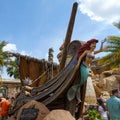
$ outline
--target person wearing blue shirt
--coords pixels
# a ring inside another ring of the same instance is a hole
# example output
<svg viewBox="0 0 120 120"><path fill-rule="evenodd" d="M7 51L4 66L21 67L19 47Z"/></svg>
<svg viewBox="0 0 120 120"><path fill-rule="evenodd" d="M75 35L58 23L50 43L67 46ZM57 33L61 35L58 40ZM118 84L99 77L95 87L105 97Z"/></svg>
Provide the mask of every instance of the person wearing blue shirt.
<svg viewBox="0 0 120 120"><path fill-rule="evenodd" d="M112 95L106 102L106 106L108 110L110 118L110 120L120 120L120 98L118 98L119 90L117 89L113 89L112 91Z"/></svg>

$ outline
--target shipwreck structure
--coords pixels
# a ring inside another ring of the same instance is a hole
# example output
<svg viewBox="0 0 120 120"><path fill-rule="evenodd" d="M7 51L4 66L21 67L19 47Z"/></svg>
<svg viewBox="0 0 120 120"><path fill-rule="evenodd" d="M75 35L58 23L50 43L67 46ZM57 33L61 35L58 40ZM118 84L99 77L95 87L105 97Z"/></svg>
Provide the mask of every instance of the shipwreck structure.
<svg viewBox="0 0 120 120"><path fill-rule="evenodd" d="M75 20L78 4L79 3L74 3L73 6L71 15L64 43L64 47L63 49L61 61L59 65L54 63L53 61L46 61L43 59L40 60L38 59L27 56L25 56L18 54L12 54L15 56L19 59L19 68L21 84L22 88L20 93L16 96L16 100L15 105L12 111L11 110L11 114L16 114L20 107L26 103L31 100L35 100L40 102L47 106L50 110L57 109L62 109L69 110L73 116L78 117L82 115L82 111L84 102L85 90L86 85L83 86L83 89L81 97L82 102L80 104L78 108L78 111L76 111L76 100L70 101L68 101L67 96L67 92L70 87L75 84L79 82L79 72L75 69L77 62L77 51L79 47L83 45L83 42L78 40L73 40L71 43L71 38ZM71 55L71 59L69 63L65 66L65 64L67 59L67 55Z"/></svg>

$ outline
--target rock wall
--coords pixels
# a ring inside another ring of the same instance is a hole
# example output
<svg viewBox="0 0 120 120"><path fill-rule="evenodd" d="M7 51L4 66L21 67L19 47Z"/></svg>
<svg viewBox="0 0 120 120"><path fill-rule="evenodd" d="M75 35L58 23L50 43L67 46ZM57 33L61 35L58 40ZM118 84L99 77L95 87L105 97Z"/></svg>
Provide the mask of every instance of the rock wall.
<svg viewBox="0 0 120 120"><path fill-rule="evenodd" d="M105 71L100 74L101 75L95 74L97 75L92 75L93 84L96 86L95 90L97 88L99 92L108 91L109 93L112 89L117 88L119 88L120 90L120 68L116 68L116 69L108 71Z"/></svg>

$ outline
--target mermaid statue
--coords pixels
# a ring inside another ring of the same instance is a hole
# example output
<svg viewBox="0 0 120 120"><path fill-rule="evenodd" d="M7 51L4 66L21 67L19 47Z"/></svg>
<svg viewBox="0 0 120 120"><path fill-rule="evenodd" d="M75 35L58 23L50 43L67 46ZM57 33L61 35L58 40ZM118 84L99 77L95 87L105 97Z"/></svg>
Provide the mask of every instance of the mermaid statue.
<svg viewBox="0 0 120 120"><path fill-rule="evenodd" d="M96 45L97 42L98 44L98 40L96 39L92 39L88 41L85 44L79 48L78 51L77 56L78 62L76 66L76 71L80 70L79 71L80 77L79 83L74 85L68 90L67 95L68 100L71 101L75 98L76 100L77 98L78 104L81 102L81 91L82 91L81 89L83 85L87 82L88 77L91 70L91 64L94 58L95 58L95 54L99 53L103 51L103 43L107 40L105 39L101 42L101 46L100 49L95 51Z"/></svg>

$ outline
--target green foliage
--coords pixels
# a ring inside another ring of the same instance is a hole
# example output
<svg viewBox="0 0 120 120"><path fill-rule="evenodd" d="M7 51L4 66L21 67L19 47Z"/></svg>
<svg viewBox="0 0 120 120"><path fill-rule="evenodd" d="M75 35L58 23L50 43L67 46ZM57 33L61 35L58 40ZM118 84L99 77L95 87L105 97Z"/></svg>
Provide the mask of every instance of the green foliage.
<svg viewBox="0 0 120 120"><path fill-rule="evenodd" d="M8 43L4 41L3 41L1 42L0 43L0 70L2 73L4 65L6 68L7 66L7 72L10 77L14 76L12 77L16 78L20 78L19 77L18 65L16 64L17 62L17 58L13 60L13 58L12 60L13 56L12 57L12 59L9 52L7 51L3 51L3 49Z"/></svg>
<svg viewBox="0 0 120 120"><path fill-rule="evenodd" d="M17 79L18 77L19 79L19 72L18 63L18 59L16 57L14 60L10 60L8 63L7 68L7 72L10 77L12 77L12 76Z"/></svg>
<svg viewBox="0 0 120 120"><path fill-rule="evenodd" d="M4 65L5 67L6 64L7 59L8 60L7 52L5 51L3 51L3 49L7 44L7 42L3 41L1 42L0 43L0 71L2 71Z"/></svg>
<svg viewBox="0 0 120 120"><path fill-rule="evenodd" d="M120 20L117 24L116 22L114 23L112 24L117 27L119 30L120 28Z"/></svg>
<svg viewBox="0 0 120 120"><path fill-rule="evenodd" d="M98 119L99 120L104 120L104 117L103 119L97 110L88 110L88 112L89 120L94 120Z"/></svg>
<svg viewBox="0 0 120 120"><path fill-rule="evenodd" d="M108 36L107 41L107 45L104 50L104 51L109 52L118 52L116 51L120 50L120 37L114 36Z"/></svg>
<svg viewBox="0 0 120 120"><path fill-rule="evenodd" d="M120 37L116 36L108 36L107 39L107 44L105 48L104 49L105 52L110 52L108 54L100 59L99 64L99 65L103 64L101 65L105 65L105 70L113 69L117 67L120 67ZM115 26L119 29L120 29L120 22L118 23L114 23Z"/></svg>

